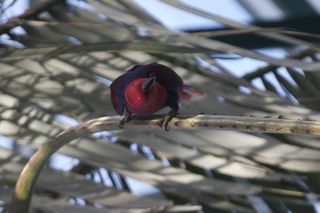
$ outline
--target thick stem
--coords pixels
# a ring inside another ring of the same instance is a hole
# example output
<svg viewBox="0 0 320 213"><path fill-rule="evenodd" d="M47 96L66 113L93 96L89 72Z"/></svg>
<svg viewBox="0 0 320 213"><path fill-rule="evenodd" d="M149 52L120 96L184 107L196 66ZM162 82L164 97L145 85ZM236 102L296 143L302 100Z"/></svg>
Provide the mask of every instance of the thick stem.
<svg viewBox="0 0 320 213"><path fill-rule="evenodd" d="M118 129L118 124L121 119L120 115L112 117L104 117L91 120L81 123L64 131L42 146L32 157L26 165L21 173L16 185L15 192L13 196L10 211L12 213L27 213L29 208L34 187L41 170L49 158L59 149L76 138L97 132ZM237 131L252 132L298 134L307 134L320 135L320 122L277 119L252 117L232 116L204 115L179 115L168 123L172 127L170 128L189 129L189 128L215 130L220 129ZM133 118L133 119L125 124L124 128L159 128L158 123L164 117L157 115L152 115L148 116L141 116Z"/></svg>

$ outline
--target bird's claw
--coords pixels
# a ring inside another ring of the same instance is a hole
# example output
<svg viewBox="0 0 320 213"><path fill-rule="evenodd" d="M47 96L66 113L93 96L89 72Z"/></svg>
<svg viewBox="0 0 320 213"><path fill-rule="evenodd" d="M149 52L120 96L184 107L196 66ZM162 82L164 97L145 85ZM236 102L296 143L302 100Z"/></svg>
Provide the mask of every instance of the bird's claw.
<svg viewBox="0 0 320 213"><path fill-rule="evenodd" d="M169 125L168 124L178 113L178 111L174 109L173 109L159 122L159 126L164 128L165 131L169 131L170 129Z"/></svg>
<svg viewBox="0 0 320 213"><path fill-rule="evenodd" d="M159 126L164 128L165 131L169 131L170 130L170 126L169 128L168 123L172 118L169 117L171 116L164 116L166 117L159 122Z"/></svg>
<svg viewBox="0 0 320 213"><path fill-rule="evenodd" d="M131 117L132 113L127 111L128 110L124 109L124 113L121 118L121 119L118 124L118 127L122 129L125 123L131 120Z"/></svg>
<svg viewBox="0 0 320 213"><path fill-rule="evenodd" d="M118 127L122 129L124 124L124 121L120 120L118 124Z"/></svg>

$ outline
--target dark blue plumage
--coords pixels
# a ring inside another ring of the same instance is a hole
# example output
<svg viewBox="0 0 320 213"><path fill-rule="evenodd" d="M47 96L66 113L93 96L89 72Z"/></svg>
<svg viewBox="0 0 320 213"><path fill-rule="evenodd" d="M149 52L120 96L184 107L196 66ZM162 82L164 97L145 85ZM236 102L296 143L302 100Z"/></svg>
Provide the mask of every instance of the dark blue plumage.
<svg viewBox="0 0 320 213"><path fill-rule="evenodd" d="M168 123L173 117L177 115L179 108L179 100L186 100L195 95L202 95L202 92L191 87L183 85L182 79L170 68L164 65L156 63L152 63L143 65L136 65L130 69L124 74L115 79L110 86L111 92L111 98L114 109L116 110L118 114L123 116L122 120L118 123L121 128L123 124L130 119L132 113L141 114L150 114L160 110L167 106L171 108L171 110L160 123L160 126L164 126L167 131L168 127ZM148 91L143 87L148 83L149 83Z"/></svg>

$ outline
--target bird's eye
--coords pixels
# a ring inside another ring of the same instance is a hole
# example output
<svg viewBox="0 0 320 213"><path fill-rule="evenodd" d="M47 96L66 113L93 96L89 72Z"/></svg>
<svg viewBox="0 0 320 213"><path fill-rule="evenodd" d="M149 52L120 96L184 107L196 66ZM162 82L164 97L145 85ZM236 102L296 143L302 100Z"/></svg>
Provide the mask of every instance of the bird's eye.
<svg viewBox="0 0 320 213"><path fill-rule="evenodd" d="M135 86L135 84L130 85L133 86Z"/></svg>

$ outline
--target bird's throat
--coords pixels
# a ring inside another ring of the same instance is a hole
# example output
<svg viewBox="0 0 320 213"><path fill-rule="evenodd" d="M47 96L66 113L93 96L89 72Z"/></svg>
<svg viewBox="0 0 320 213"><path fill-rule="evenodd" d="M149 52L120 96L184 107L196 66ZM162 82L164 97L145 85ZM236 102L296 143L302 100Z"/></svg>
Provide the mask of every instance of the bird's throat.
<svg viewBox="0 0 320 213"><path fill-rule="evenodd" d="M131 84L126 88L125 93L126 102L128 110L129 110L134 113L139 114L150 114L159 110L163 108L166 101L167 96L167 92L161 85L156 82L155 83L153 87L150 91L143 91L139 85L140 84Z"/></svg>

